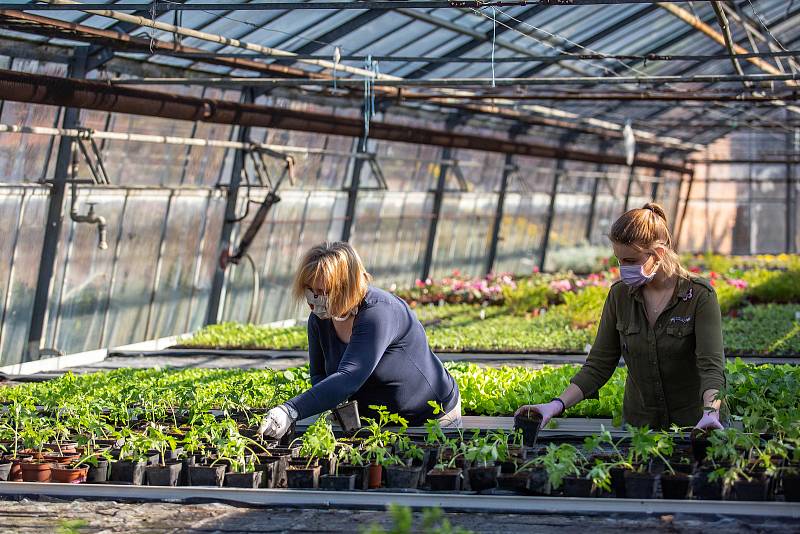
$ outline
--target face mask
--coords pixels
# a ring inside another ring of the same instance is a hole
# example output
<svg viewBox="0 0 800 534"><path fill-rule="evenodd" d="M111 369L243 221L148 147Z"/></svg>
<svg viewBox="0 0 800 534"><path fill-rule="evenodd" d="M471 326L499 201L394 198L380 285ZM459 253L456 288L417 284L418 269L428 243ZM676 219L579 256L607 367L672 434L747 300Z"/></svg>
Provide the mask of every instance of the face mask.
<svg viewBox="0 0 800 534"><path fill-rule="evenodd" d="M357 309L343 317L332 317L327 310L327 295L316 295L310 289L306 289L305 292L306 299L309 305L313 306L312 313L314 313L318 318L323 320L332 319L336 321L342 322L346 320L352 315L357 315Z"/></svg>
<svg viewBox="0 0 800 534"><path fill-rule="evenodd" d="M659 263L657 263L651 274L647 275L644 272L644 265L640 265L620 266L620 275L623 282L631 288L637 288L647 284L653 280L658 270Z"/></svg>
<svg viewBox="0 0 800 534"><path fill-rule="evenodd" d="M316 295L310 289L306 289L305 294L308 304L312 306L312 311L318 318L323 320L330 319L331 317L327 309L327 295Z"/></svg>

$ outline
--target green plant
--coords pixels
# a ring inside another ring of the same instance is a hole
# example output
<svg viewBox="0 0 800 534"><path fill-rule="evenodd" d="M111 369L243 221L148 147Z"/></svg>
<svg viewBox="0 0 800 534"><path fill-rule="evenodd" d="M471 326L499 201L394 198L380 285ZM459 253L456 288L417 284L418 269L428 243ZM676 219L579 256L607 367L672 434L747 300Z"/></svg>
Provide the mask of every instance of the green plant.
<svg viewBox="0 0 800 534"><path fill-rule="evenodd" d="M672 454L674 444L671 435L667 432L655 432L650 430L647 426L641 427L634 427L626 424L626 428L631 435L628 462L636 470L642 472L648 469L650 461L656 458L660 459L672 473L675 473L667 458Z"/></svg>
<svg viewBox="0 0 800 534"><path fill-rule="evenodd" d="M335 453L337 441L333 433L332 427L324 413L319 418L307 428L306 432L299 439L301 443L300 455L308 458L307 468L313 459L324 459L331 458Z"/></svg>
<svg viewBox="0 0 800 534"><path fill-rule="evenodd" d="M440 508L427 508L423 510L422 517L422 523L420 528L415 528L411 508L392 503L389 506L389 513L393 523L388 531L381 526L374 523L361 532L364 534L410 534L415 533L428 534L472 534L471 531L458 527L453 527L443 514Z"/></svg>
<svg viewBox="0 0 800 534"><path fill-rule="evenodd" d="M545 454L537 458L538 462L544 466L547 472L550 484L553 489L557 489L561 487L564 477L569 476L580 476L581 472L580 467L585 461L585 458L575 446L566 443L558 445L551 443L547 446Z"/></svg>

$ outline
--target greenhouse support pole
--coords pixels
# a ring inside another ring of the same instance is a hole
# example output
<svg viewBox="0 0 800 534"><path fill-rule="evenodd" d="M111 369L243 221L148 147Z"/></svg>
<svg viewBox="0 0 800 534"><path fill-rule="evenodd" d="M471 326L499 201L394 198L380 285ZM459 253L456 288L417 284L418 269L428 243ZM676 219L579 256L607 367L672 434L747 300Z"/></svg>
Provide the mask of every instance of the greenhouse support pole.
<svg viewBox="0 0 800 534"><path fill-rule="evenodd" d="M788 161L786 165L786 245L785 249L787 253L793 253L795 250L795 220L796 216L794 212L795 203L794 194L793 166L791 162L794 156L792 144L793 132L786 132L786 156ZM787 110L786 115L787 122L789 118Z"/></svg>
<svg viewBox="0 0 800 534"><path fill-rule="evenodd" d="M225 270L221 268L217 260L222 252L229 248L236 217L236 207L238 199L238 192L244 167L244 152L243 148L236 148L234 155L234 159L227 192L225 215L217 253L214 257L215 261L215 268L209 300L205 324L217 324L220 318L222 296L225 283ZM240 125L236 140L241 143L248 143L251 127ZM251 87L242 90L241 103L252 104L254 100L254 91Z"/></svg>
<svg viewBox="0 0 800 534"><path fill-rule="evenodd" d="M509 178L511 174L515 169L512 154L506 154L504 167L502 175L500 190L498 194L497 206L492 231L489 251L486 262L485 271L486 274L493 272L494 266L496 259L500 230L501 230L505 198L507 190Z"/></svg>
<svg viewBox="0 0 800 534"><path fill-rule="evenodd" d="M596 175L593 183L592 194L590 201L590 205L585 235L586 241L591 245L591 237L596 213L597 197L601 176ZM598 173L602 172L606 169L606 164L597 164L594 170ZM600 153L604 152L609 148L609 144L604 142L600 146Z"/></svg>
<svg viewBox="0 0 800 534"><path fill-rule="evenodd" d="M539 268L540 273L544 271L547 251L549 246L550 234L554 217L557 193L560 177L563 171L564 163L564 159L558 159L553 180L547 218L540 253Z"/></svg>
<svg viewBox="0 0 800 534"><path fill-rule="evenodd" d="M595 175L590 202L590 204L585 233L585 238L588 243L591 244L591 239L596 211L597 200L597 196L599 189L600 180L602 179L599 175ZM598 172L602 169L603 165L598 165Z"/></svg>
<svg viewBox="0 0 800 534"><path fill-rule="evenodd" d="M674 238L675 248L677 251L684 223L687 213L695 179L694 168L690 173L686 196L684 200L682 213L678 221L675 233L673 237Z"/></svg>
<svg viewBox="0 0 800 534"><path fill-rule="evenodd" d="M346 211L341 237L341 241L347 242L350 239L353 225L355 219L357 198L360 185L360 178L365 158L358 156L366 152L366 138L360 136L356 141L357 145L353 162L348 189L348 195Z"/></svg>
<svg viewBox="0 0 800 534"><path fill-rule="evenodd" d="M635 166L632 165L629 172L624 201L624 205L623 214L629 210L630 197L635 173Z"/></svg>
<svg viewBox="0 0 800 534"><path fill-rule="evenodd" d="M442 152L441 157L442 161L438 170L436 191L435 189L434 194L433 205L429 230L421 275L421 280L426 280L430 275L433 259L435 240L442 206L447 173L449 168L449 163L451 156L451 151L450 147L445 147Z"/></svg>
<svg viewBox="0 0 800 534"><path fill-rule="evenodd" d="M54 175L50 190L48 212L40 258L26 353L23 357L23 361L31 361L39 359L44 329L47 318L47 311L63 220L63 206L71 162L74 138L65 136L60 139ZM69 78L84 78L86 74L88 46L76 46L69 70ZM62 128L75 128L79 126L80 116L80 108L69 107L64 110Z"/></svg>

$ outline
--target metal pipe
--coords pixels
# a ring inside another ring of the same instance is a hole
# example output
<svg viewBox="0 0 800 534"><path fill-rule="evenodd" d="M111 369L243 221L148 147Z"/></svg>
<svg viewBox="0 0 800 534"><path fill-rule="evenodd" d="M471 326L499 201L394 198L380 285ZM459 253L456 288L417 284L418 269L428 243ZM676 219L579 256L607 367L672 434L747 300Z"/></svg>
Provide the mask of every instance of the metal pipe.
<svg viewBox="0 0 800 534"><path fill-rule="evenodd" d="M626 84L720 83L732 82L786 82L786 86L797 86L796 80L800 80L800 74L791 73L779 74L725 75L712 74L687 76L671 75L605 77L601 76L550 77L502 78L441 78L380 80L375 82L375 88L392 87L436 87L501 86L569 85ZM333 86L363 86L363 79L349 78L303 79L270 78L252 77L192 77L130 78L109 80L109 85L187 85L229 87L254 86L258 87ZM452 99L461 95L451 95Z"/></svg>
<svg viewBox="0 0 800 534"><path fill-rule="evenodd" d="M359 137L363 130L363 119L219 100L198 98L131 88L111 87L102 83L0 70L0 98L16 101L55 105L68 105L88 109L153 116L170 119L243 125ZM375 121L370 124L370 137L374 139L460 148L550 158L558 158L621 165L625 164L624 156L607 155L481 135L475 135ZM656 157L637 153L636 166L682 172L683 166L660 161Z"/></svg>
<svg viewBox="0 0 800 534"><path fill-rule="evenodd" d="M555 215L556 197L557 199L559 180L563 169L564 163L564 159L558 159L553 179L546 223L540 249L540 256L538 265L540 272L544 272L545 268L547 251L548 250L553 221Z"/></svg>
<svg viewBox="0 0 800 534"><path fill-rule="evenodd" d="M727 18L721 7L721 2L715 1L711 3L720 26L724 40L724 45L727 49L735 72L740 76L745 76L744 72L738 60L735 56L736 53L733 46L734 44ZM743 82L746 89L750 88L749 82Z"/></svg>
<svg viewBox="0 0 800 534"><path fill-rule="evenodd" d="M662 2L658 2L658 6L664 9L689 25L712 39L721 45L726 47L726 42L725 37L691 13L685 9L672 3ZM764 72L771 74L781 74L780 70L769 63L759 58L755 57L746 60ZM731 43L732 51L738 54L746 54L750 51L735 43ZM796 82L787 83L786 85L797 86ZM712 2L712 6L718 3Z"/></svg>
<svg viewBox="0 0 800 534"><path fill-rule="evenodd" d="M372 55L372 60L384 63L400 62L401 63L416 62L456 64L469 63L493 63L497 64L508 63L542 62L549 63L569 61L617 60L659 62L682 61L695 61L700 62L730 60L730 54L676 54L672 55L654 54L602 54L561 53L550 55L540 55L501 57L472 57L424 56ZM206 59L225 58L262 59L266 56L260 54L248 54L236 52L184 52L159 49L157 54L188 59ZM749 52L745 54L733 54L737 59L760 58L785 58L800 57L800 51L780 50L771 52ZM342 55L339 61L351 61L363 63L367 56L355 55ZM294 59L329 59L330 55L298 54ZM142 52L144 56L150 53Z"/></svg>
<svg viewBox="0 0 800 534"><path fill-rule="evenodd" d="M515 94L511 93L495 94L482 94L454 97L447 100L454 102L463 101L505 99L516 101L540 100L545 101L606 101L610 100L629 101L654 101L685 102L689 101L702 102L771 102L779 100L788 101L800 100L800 94L794 93L779 95L767 95L761 96L749 94L694 94L690 92L675 92L671 94L654 94L644 91L639 93L629 92L604 93L598 92L570 93L561 92L553 93ZM402 95L401 100L406 101L441 99L440 95L419 93L406 93Z"/></svg>
<svg viewBox="0 0 800 534"><path fill-rule="evenodd" d="M347 202L345 216L342 229L341 240L346 242L350 240L352 228L355 220L358 192L360 185L360 178L363 167L364 158L354 158L352 162L351 172L349 177L350 179L347 188ZM356 153L366 153L366 145L367 139L361 135L359 138L354 139Z"/></svg>
<svg viewBox="0 0 800 534"><path fill-rule="evenodd" d="M409 8L436 9L452 8L457 9L479 9L487 7L504 7L541 5L546 6L622 5L652 3L652 0L483 0L430 0L416 1L364 0L356 2L350 0L307 3L295 2L271 2L244 4L233 6L229 4L222 5L216 2L192 3L161 2L121 4L114 6L123 11L148 11L154 8L157 12L186 10L215 11L227 11L302 10L367 10L372 9L389 10ZM90 9L95 10L107 8L108 4L102 3L86 3L78 7L66 5L56 5L52 0L50 4L12 3L9 8L42 11L70 11ZM667 2L684 2L687 0L663 0ZM710 0L694 0L700 3Z"/></svg>

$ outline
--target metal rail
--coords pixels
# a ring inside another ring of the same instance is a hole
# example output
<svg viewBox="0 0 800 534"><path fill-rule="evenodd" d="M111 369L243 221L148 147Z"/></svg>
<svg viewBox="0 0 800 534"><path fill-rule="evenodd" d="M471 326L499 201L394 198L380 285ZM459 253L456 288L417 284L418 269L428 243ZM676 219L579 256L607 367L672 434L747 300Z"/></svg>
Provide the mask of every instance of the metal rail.
<svg viewBox="0 0 800 534"><path fill-rule="evenodd" d="M385 510L390 503L417 508L439 507L445 510L497 513L536 514L588 514L619 513L642 514L673 514L677 512L702 516L765 516L784 519L800 519L800 507L796 503L674 500L643 500L608 498L535 497L509 495L495 495L459 494L424 492L406 493L383 491L342 492L309 490L253 489L199 487L170 487L14 482L0 482L0 495L13 496L46 496L66 498L126 499L152 501L210 501L262 506L366 509Z"/></svg>
<svg viewBox="0 0 800 534"><path fill-rule="evenodd" d="M153 10L157 12L172 11L235 11L294 10L359 10L378 9L385 10L414 8L433 9L451 8L462 9L468 8L530 6L536 5L551 6L614 5L640 4L652 3L652 0L457 0L400 1L374 0L354 1L350 0L307 3L295 2L265 2L235 5L212 2L179 4L172 2L163 2L114 4L115 9L121 11L148 11ZM52 11L99 10L109 8L109 3L84 3L79 6L50 3L33 4L29 3L12 3L8 9L15 9L37 11ZM673 3L685 2L687 0L662 0L662 2ZM695 0L699 3L707 2L711 0Z"/></svg>

